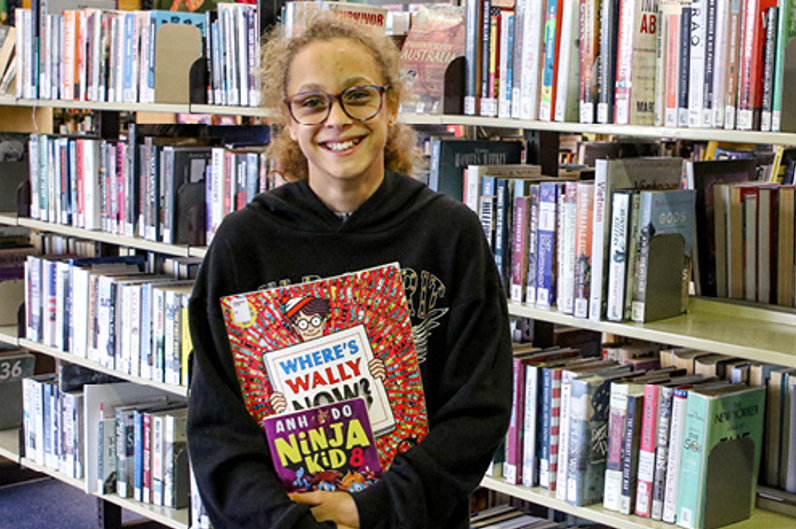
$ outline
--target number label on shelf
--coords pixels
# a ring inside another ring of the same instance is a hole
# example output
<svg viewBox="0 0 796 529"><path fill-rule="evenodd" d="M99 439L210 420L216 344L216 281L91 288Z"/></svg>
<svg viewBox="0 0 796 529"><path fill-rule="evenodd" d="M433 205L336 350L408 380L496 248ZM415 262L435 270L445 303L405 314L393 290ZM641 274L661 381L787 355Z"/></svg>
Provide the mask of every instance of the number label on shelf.
<svg viewBox="0 0 796 529"><path fill-rule="evenodd" d="M25 377L30 377L33 373L35 360L33 356L24 356L20 357L15 355L14 358L4 359L0 355L0 383L8 383L18 381Z"/></svg>

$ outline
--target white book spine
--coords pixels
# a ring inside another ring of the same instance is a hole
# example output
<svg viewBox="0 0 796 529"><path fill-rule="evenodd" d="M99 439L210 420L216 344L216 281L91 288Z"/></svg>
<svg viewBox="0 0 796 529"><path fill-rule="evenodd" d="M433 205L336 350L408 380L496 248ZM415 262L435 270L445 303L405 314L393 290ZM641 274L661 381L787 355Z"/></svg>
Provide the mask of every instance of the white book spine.
<svg viewBox="0 0 796 529"><path fill-rule="evenodd" d="M727 70L726 65L729 53L729 16L730 0L716 0L716 20L715 27L716 31L714 51L714 59L715 65L713 69L713 108L712 127L717 128L723 128L725 121L726 79L727 75Z"/></svg>
<svg viewBox="0 0 796 529"><path fill-rule="evenodd" d="M593 216L592 253L592 265L589 310L589 318L595 321L600 321L602 314L603 292L603 285L604 263L609 224L605 218L608 210L606 203L609 199L606 178L608 160L597 160L595 166L595 192Z"/></svg>
<svg viewBox="0 0 796 529"><path fill-rule="evenodd" d="M563 7L561 30L558 75L556 93L556 99L554 103L554 120L558 122L564 122L568 117L572 117L572 110L577 107L577 102L579 90L579 74L580 66L579 55L580 5L580 1L565 1Z"/></svg>
<svg viewBox="0 0 796 529"><path fill-rule="evenodd" d="M608 320L620 322L624 319L625 292L628 237L627 231L630 206L630 195L626 193L614 193L613 197L609 268L607 307L606 316Z"/></svg>
<svg viewBox="0 0 796 529"><path fill-rule="evenodd" d="M677 498L679 486L680 462L682 458L682 442L687 401L685 392L675 391L672 404L669 448L664 496L664 504L662 516L662 520L666 523L674 524L676 522Z"/></svg>
<svg viewBox="0 0 796 529"><path fill-rule="evenodd" d="M570 399L572 384L573 372L567 370L563 370L561 376L561 387L559 429L559 442L557 458L556 489L556 498L565 501L568 499L568 492L569 466L567 462L569 461L570 413Z"/></svg>
<svg viewBox="0 0 796 529"><path fill-rule="evenodd" d="M544 10L544 0L530 0L526 5L527 16L524 31L524 44L521 86L521 118L527 120L535 120L538 116L538 110L543 53L542 44L543 40Z"/></svg>
<svg viewBox="0 0 796 529"><path fill-rule="evenodd" d="M526 371L525 404L525 420L523 425L522 450L522 484L527 487L531 487L536 485L538 481L538 460L536 456L536 447L537 435L536 437L537 423L539 386L538 369L532 366L527 366Z"/></svg>
<svg viewBox="0 0 796 529"><path fill-rule="evenodd" d="M692 0L691 43L689 63L689 85L688 127L702 127L702 117L704 90L706 44L707 0Z"/></svg>

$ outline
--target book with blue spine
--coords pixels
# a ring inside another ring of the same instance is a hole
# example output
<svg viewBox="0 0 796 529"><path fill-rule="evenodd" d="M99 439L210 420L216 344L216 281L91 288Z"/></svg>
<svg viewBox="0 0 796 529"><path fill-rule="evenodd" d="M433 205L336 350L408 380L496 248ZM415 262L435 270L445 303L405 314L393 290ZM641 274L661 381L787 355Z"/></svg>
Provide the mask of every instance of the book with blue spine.
<svg viewBox="0 0 796 529"><path fill-rule="evenodd" d="M556 302L556 251L557 203L562 183L542 182L540 186L539 213L536 271L536 304L543 307L550 307Z"/></svg>

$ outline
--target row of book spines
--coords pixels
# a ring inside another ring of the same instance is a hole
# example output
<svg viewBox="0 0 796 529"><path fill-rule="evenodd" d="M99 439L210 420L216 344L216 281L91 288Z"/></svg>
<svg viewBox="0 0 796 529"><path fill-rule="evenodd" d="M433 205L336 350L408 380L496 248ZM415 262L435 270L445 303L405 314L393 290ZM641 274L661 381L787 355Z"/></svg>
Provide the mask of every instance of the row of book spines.
<svg viewBox="0 0 796 529"><path fill-rule="evenodd" d="M218 20L215 12L195 13L156 11L111 11L88 8L65 11L59 14L34 13L28 9L17 9L18 28L16 61L18 70L17 96L32 99L54 99L102 102L155 103L155 52L158 29L165 24L187 24L197 27L204 40L203 48L208 62L208 98L211 104L243 106L260 106L260 78L256 73L259 67L259 17L255 5L221 3L218 9Z"/></svg>
<svg viewBox="0 0 796 529"><path fill-rule="evenodd" d="M555 182L516 178L504 178L484 176L482 180L482 192L478 199L479 213L490 241L511 301L530 303L545 307L557 306L560 311L584 318L589 317L590 280L595 208L594 183L582 181ZM643 304L647 261L642 258L644 249L650 246L642 240L651 236L650 230L631 230L626 223L621 225L617 222L617 229L622 233L608 241L621 240L625 242L621 252L626 259L612 259L607 275L622 277L608 282L608 319L620 321L630 318L631 303L627 303L627 310L613 311L617 302L625 306L625 290L636 294L627 300ZM649 218L653 204L650 192L641 192L645 200L636 192L623 191L617 194L627 197L635 196L637 204L644 204L643 215L636 215L637 219ZM613 265L631 263L634 268L624 271ZM631 210L625 208L613 213L620 216ZM639 308L638 319L643 321L644 311ZM693 210L688 218L693 225ZM617 253L609 246L612 256ZM633 211L639 213L640 206ZM684 191L670 191L680 194Z"/></svg>
<svg viewBox="0 0 796 529"><path fill-rule="evenodd" d="M796 301L794 293L794 224L796 220L794 214L795 186L772 183L721 184L713 186L715 232L717 292L719 297L792 307Z"/></svg>
<svg viewBox="0 0 796 529"><path fill-rule="evenodd" d="M188 357L191 347L187 310L192 282L167 276L139 274L137 266L111 265L94 269L90 266L75 266L67 259L51 259L29 256L26 263L25 278L26 338L93 361L105 368L124 374L175 385L188 385Z"/></svg>
<svg viewBox="0 0 796 529"><path fill-rule="evenodd" d="M556 492L557 497L576 505L587 505L604 501L607 509L659 519L664 516L664 487L668 485L669 517L663 520L673 524L678 490L675 478L679 469L673 460L667 459L672 414L670 405L676 392L674 388L651 383L637 385L634 406L628 406L627 384L612 382L610 400L595 402L595 392L565 368L551 369L544 367L532 367L518 358L515 362L515 419L509 432L504 476L509 482L531 486L540 485ZM627 418L618 423L616 414L581 413L572 407L582 404L583 390L595 412L610 403L613 412L618 402L624 400ZM606 434L608 459L593 458L589 448L601 431ZM527 453L528 445L538 444L534 456ZM562 422L560 430L555 425L555 418L560 415ZM688 391L679 388L684 403ZM557 477L549 473L555 468L559 469ZM676 420L683 421L681 409ZM573 390L573 384L586 387ZM555 401L560 392L560 404Z"/></svg>
<svg viewBox="0 0 796 529"><path fill-rule="evenodd" d="M465 114L509 118L668 126L722 128L749 130L780 131L785 45L792 36L788 23L793 7L790 2L731 2L694 2L691 7L654 6L629 0L602 1L585 0L580 3L551 0L518 3L515 10L491 7L490 0L467 1L467 26Z"/></svg>
<svg viewBox="0 0 796 529"><path fill-rule="evenodd" d="M94 450L86 450L85 400L82 391L65 392L60 390L54 375L40 375L23 380L23 430L25 457L75 479L86 479L87 454L95 454L100 468L100 475L107 479L88 488L100 494L115 493L122 497L173 508L183 508L187 506L189 482L185 444L185 420L187 408L174 404L145 408L120 407L109 411L112 415L97 423L99 446Z"/></svg>
<svg viewBox="0 0 796 529"><path fill-rule="evenodd" d="M73 139L31 134L30 149L31 217L39 220L167 243L184 243L187 236L177 221L181 186L206 184L202 187L206 209L205 240L209 240L226 214L241 208L261 192L280 185L283 181L268 176L269 164L264 152L226 149L221 147L195 147L185 148L155 145L148 138L134 151L127 142L90 139ZM189 180L177 177L188 174ZM190 171L184 170L190 160Z"/></svg>

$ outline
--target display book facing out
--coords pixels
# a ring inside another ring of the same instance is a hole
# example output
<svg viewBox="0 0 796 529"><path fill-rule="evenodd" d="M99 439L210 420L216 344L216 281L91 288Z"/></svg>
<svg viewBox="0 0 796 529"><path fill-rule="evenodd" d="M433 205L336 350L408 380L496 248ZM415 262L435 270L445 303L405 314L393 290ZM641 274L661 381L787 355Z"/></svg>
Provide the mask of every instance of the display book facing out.
<svg viewBox="0 0 796 529"><path fill-rule="evenodd" d="M395 263L316 281L224 297L221 303L238 377L246 407L266 433L275 469L287 490L360 490L379 478L380 472L389 468L396 455L423 440L428 429L424 395L400 267Z"/></svg>

